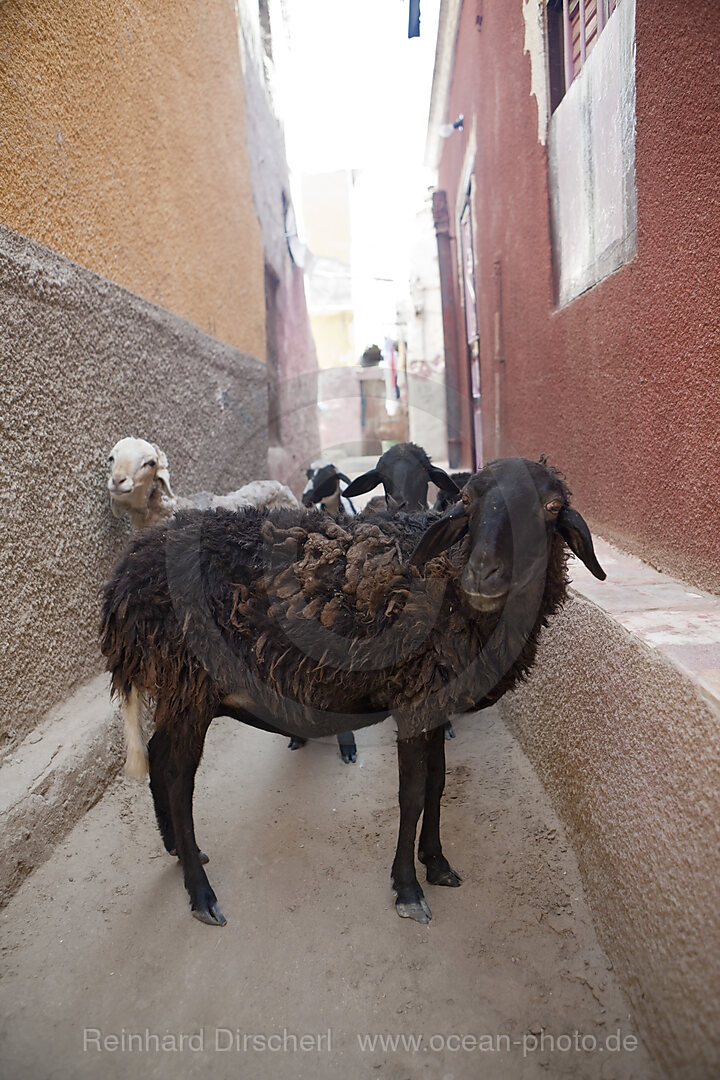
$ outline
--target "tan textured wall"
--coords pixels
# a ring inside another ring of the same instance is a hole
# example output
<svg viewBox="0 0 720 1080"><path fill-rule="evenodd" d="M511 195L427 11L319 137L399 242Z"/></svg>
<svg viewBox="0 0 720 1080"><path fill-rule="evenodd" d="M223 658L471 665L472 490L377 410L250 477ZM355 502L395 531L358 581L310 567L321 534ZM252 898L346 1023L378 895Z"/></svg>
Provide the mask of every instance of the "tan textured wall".
<svg viewBox="0 0 720 1080"><path fill-rule="evenodd" d="M693 1080L719 1075L720 930L717 893L720 874L720 715L680 672L589 601L575 597L544 633L538 662L527 684L502 700L503 716L522 744L568 826L602 939L618 970L649 1048L672 1077Z"/></svg>
<svg viewBox="0 0 720 1080"><path fill-rule="evenodd" d="M235 12L229 0L163 0L162 4L128 0L8 0L0 5L0 99L2 106L0 168L0 222L185 318L215 337L264 360L265 354L265 314L262 246L251 191L245 136L242 73Z"/></svg>
<svg viewBox="0 0 720 1080"><path fill-rule="evenodd" d="M133 434L157 443L168 455L173 487L179 496L202 490L226 492L267 473L267 389L265 364L204 334L190 324L20 236L0 227L0 628L0 759L34 728L44 713L104 669L98 645L99 591L128 538L129 526L111 515L106 487L108 452L119 438Z"/></svg>

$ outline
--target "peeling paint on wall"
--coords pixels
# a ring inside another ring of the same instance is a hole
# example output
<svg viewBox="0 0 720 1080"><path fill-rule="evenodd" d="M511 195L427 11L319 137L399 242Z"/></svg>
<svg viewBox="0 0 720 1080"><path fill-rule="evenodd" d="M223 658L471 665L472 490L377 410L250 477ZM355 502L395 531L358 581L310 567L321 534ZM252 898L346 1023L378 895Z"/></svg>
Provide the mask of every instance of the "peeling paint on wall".
<svg viewBox="0 0 720 1080"><path fill-rule="evenodd" d="M538 111L538 142L545 146L547 138L549 111L549 89L544 7L545 9L545 0L523 0L522 5L525 30L523 51L530 54L531 68L531 96L535 95Z"/></svg>

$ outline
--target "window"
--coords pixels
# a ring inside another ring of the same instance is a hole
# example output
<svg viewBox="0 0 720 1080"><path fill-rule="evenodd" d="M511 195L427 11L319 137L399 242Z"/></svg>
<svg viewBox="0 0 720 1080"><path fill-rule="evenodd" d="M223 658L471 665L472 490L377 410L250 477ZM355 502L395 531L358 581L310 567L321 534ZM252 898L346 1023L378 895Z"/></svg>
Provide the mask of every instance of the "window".
<svg viewBox="0 0 720 1080"><path fill-rule="evenodd" d="M272 35L269 4L269 0L259 0L259 17L262 41L265 54L271 61L273 57Z"/></svg>
<svg viewBox="0 0 720 1080"><path fill-rule="evenodd" d="M552 0L547 9L548 54L552 112L548 134L548 161L554 272L557 304L562 307L628 262L637 251L637 199L635 183L635 0Z"/></svg>
<svg viewBox="0 0 720 1080"><path fill-rule="evenodd" d="M548 23L548 40L550 65L551 109L555 109L586 61L617 5L618 0L549 0L547 11Z"/></svg>

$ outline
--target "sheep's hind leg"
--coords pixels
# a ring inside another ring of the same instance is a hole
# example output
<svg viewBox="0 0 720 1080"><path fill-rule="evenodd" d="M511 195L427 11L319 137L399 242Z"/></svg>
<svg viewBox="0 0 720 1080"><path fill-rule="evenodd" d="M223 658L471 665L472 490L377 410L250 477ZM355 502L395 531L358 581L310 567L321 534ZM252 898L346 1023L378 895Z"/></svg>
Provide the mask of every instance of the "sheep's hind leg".
<svg viewBox="0 0 720 1080"><path fill-rule="evenodd" d="M444 726L440 726L428 734L427 773L423 819L419 842L418 858L426 867L427 880L432 884L456 887L460 885L462 879L452 868L443 854L440 839L440 806L445 784L445 746L446 732Z"/></svg>
<svg viewBox="0 0 720 1080"><path fill-rule="evenodd" d="M357 749L353 733L349 732L336 735L339 749L343 762L348 763L354 763L357 759ZM296 750L306 745L307 739L296 736L291 736L288 745L289 750Z"/></svg>
<svg viewBox="0 0 720 1080"><path fill-rule="evenodd" d="M185 886L189 896L193 916L210 925L224 926L226 922L202 865L201 856L195 837L192 808L195 774L201 758L205 735L211 719L188 717L177 718L168 731L168 756L166 766L168 800L173 830L179 857L183 870Z"/></svg>
<svg viewBox="0 0 720 1080"><path fill-rule="evenodd" d="M153 734L148 745L148 753L150 777L150 786L153 799L157 823L165 848L170 855L177 856L177 851L170 807L166 769L168 759L169 745L166 730L160 729ZM206 853L198 849L201 863L206 864L210 861Z"/></svg>
<svg viewBox="0 0 720 1080"><path fill-rule="evenodd" d="M425 734L414 738L398 741L400 823L396 853L392 868L392 885L396 898L396 911L402 918L411 918L420 923L427 923L432 915L416 876L414 856L417 825L424 805L427 769L427 742Z"/></svg>
<svg viewBox="0 0 720 1080"><path fill-rule="evenodd" d="M344 763L355 763L357 760L357 748L353 731L342 733L337 735L337 740L341 757Z"/></svg>

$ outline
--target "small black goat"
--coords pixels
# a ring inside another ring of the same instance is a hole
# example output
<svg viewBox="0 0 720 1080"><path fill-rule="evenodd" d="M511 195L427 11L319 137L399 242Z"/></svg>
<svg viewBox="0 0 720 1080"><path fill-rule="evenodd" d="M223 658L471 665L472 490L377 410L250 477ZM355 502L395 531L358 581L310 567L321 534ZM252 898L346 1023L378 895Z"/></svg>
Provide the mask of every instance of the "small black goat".
<svg viewBox="0 0 720 1080"><path fill-rule="evenodd" d="M367 492L382 484L388 509L410 512L424 510L427 506L428 485L431 480L442 490L458 495L459 488L443 469L433 465L424 449L413 443L398 443L383 453L377 462L375 468L354 479L345 490L344 495L350 498Z"/></svg>
<svg viewBox="0 0 720 1080"><path fill-rule="evenodd" d="M443 855L440 839L440 803L445 777L443 725L446 715L489 707L526 675L534 662L539 631L566 598L566 543L598 578L606 577L595 557L587 524L570 506L567 487L555 469L524 459L506 459L490 464L467 483L459 503L440 520L423 513L352 520L343 529L328 516L304 511L184 511L165 525L139 533L104 588L101 640L114 691L125 700L127 733L137 746L140 725L132 702L141 693L155 700L155 731L149 745L150 784L158 823L167 851L179 854L194 916L210 924L225 925L195 838L192 809L194 779L208 727L216 715L228 715L264 730L314 737L377 723L392 714L398 727L400 826L392 876L398 914L426 923L431 914L416 876L414 852L417 826L422 814L418 856L432 884L458 886L461 880Z"/></svg>
<svg viewBox="0 0 720 1080"><path fill-rule="evenodd" d="M320 461L315 461L306 469L307 483L302 494L301 500L303 506L310 508L314 505L320 505L337 520L347 516L354 516L357 512L351 500L346 498L340 488L340 482L346 485L350 484L349 478L331 463Z"/></svg>

